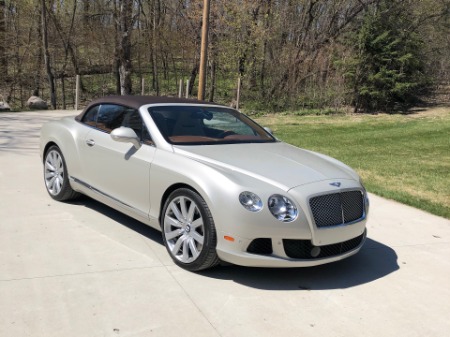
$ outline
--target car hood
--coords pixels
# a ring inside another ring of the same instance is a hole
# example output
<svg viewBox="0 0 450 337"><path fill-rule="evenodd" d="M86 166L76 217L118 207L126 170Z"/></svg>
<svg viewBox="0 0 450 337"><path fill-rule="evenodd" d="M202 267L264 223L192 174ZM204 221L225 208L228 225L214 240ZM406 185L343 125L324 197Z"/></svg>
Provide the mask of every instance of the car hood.
<svg viewBox="0 0 450 337"><path fill-rule="evenodd" d="M295 187L319 181L334 179L348 179L357 180L358 176L353 170L344 164L330 157L310 151L298 148L282 142L270 143L230 144L194 146L174 146L174 152L218 169L229 170L242 173L278 186L284 190L288 190Z"/></svg>

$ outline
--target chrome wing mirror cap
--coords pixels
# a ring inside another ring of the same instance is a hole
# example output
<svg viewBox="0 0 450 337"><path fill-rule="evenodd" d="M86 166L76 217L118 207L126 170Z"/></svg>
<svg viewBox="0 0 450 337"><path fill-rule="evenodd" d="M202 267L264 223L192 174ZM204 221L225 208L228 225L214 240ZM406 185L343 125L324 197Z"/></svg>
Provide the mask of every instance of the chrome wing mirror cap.
<svg viewBox="0 0 450 337"><path fill-rule="evenodd" d="M135 148L138 149L141 147L140 139L139 138L133 129L126 127L120 127L111 131L110 135L112 139L118 142L128 143L132 143Z"/></svg>

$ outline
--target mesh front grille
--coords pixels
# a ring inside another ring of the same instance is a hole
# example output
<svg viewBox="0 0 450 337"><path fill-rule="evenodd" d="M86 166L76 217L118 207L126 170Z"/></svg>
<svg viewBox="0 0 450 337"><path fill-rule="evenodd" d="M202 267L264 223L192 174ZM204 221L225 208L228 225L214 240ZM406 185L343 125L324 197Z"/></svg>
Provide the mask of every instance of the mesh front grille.
<svg viewBox="0 0 450 337"><path fill-rule="evenodd" d="M364 213L364 206L363 195L361 191L349 191L347 192L337 193L318 196L310 199L310 205L314 220L317 227L326 227L340 225L350 223L363 217Z"/></svg>
<svg viewBox="0 0 450 337"><path fill-rule="evenodd" d="M273 241L269 238L257 238L259 239L254 239L250 244L247 249L247 252L255 254L264 255L269 255L273 253L272 242Z"/></svg>
<svg viewBox="0 0 450 337"><path fill-rule="evenodd" d="M357 237L347 241L339 243L317 247L321 249L319 254L313 256L313 249L315 248L309 240L298 240L284 239L283 242L285 252L288 257L298 259L316 259L335 256L343 254L352 250L358 247L361 243L364 237L364 234Z"/></svg>

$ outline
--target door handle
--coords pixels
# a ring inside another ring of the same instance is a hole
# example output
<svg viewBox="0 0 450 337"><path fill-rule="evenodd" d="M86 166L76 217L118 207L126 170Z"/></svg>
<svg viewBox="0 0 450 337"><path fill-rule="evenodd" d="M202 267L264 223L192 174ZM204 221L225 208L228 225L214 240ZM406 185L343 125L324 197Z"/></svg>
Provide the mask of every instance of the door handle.
<svg viewBox="0 0 450 337"><path fill-rule="evenodd" d="M91 147L95 145L95 141L91 139L87 140L86 139L86 144Z"/></svg>

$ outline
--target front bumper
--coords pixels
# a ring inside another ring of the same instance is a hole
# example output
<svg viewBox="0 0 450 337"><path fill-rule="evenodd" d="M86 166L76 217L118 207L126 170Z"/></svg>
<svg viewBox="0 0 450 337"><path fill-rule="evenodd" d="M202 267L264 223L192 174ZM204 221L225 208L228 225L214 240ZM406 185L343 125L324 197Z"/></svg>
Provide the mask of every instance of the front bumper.
<svg viewBox="0 0 450 337"><path fill-rule="evenodd" d="M240 238L235 239L235 242L231 242L221 245L221 248L217 250L218 255L221 260L238 265L252 267L306 267L319 265L338 261L349 257L357 253L363 247L367 234L366 229L363 234L345 241L333 244L321 246L314 246L310 240L298 240L275 238L270 239L270 247L267 242L261 242L254 245L255 240L247 240Z"/></svg>
<svg viewBox="0 0 450 337"><path fill-rule="evenodd" d="M268 213L267 208L257 213L246 212L231 213L219 217L217 253L222 260L238 265L249 266L274 267L297 267L318 265L340 260L357 253L365 243L368 205L366 192L357 181L341 181L341 188L330 188L330 181L323 181L291 189L287 195L296 201L301 211L295 221L288 223L281 223ZM331 211L342 213L342 223L319 223L315 220L321 221L320 217L315 217L310 207L311 198L329 195L334 196L343 203L337 211L335 205L320 205L319 215L325 215L322 219L334 221ZM352 204L359 192L361 193L356 206L358 212L347 219L346 213L353 208ZM227 219L227 223L222 223L220 219Z"/></svg>

